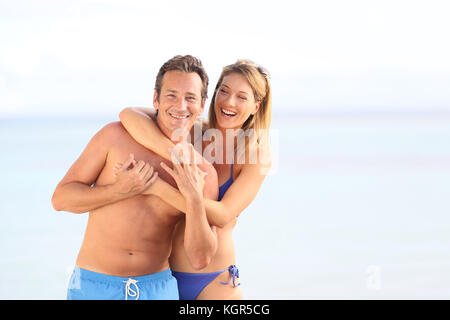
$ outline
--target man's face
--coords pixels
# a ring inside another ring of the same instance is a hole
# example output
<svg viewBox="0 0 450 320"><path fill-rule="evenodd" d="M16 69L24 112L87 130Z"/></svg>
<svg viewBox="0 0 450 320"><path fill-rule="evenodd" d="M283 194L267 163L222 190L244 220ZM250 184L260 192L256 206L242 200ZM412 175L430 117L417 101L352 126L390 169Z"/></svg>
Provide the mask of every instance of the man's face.
<svg viewBox="0 0 450 320"><path fill-rule="evenodd" d="M200 76L196 73L187 73L180 71L167 71L163 78L159 100L158 102L156 90L154 94L154 106L158 111L157 121L160 128L170 139L176 129L175 135L180 135L180 132L189 132L197 117L203 112L205 101L201 98L202 82Z"/></svg>

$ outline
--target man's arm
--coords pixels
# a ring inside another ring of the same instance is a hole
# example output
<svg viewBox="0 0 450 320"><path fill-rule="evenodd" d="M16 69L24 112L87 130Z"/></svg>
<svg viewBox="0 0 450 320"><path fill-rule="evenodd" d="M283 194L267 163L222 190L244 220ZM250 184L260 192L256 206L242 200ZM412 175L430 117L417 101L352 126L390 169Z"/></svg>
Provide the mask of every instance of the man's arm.
<svg viewBox="0 0 450 320"><path fill-rule="evenodd" d="M134 163L132 155L124 165L124 170L119 173L120 178L116 179L115 183L101 186L93 185L101 172L106 162L107 156L112 143L117 136L117 123L111 123L102 128L90 141L80 156L68 171L64 177L57 186L52 197L52 204L55 210L60 211L66 211L76 213L84 213L95 209L130 197L140 193L149 187L153 181L150 172L153 174L153 170L146 164L141 161L137 163L133 170L125 170L128 167ZM147 167L148 171L142 170Z"/></svg>

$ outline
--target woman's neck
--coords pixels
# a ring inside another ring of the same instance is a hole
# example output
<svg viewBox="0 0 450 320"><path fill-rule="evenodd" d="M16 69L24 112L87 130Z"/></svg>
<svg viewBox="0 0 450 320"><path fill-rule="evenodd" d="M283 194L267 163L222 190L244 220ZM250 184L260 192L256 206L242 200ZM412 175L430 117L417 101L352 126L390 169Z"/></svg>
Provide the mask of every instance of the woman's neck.
<svg viewBox="0 0 450 320"><path fill-rule="evenodd" d="M229 164L234 163L235 152L237 145L238 138L237 137L236 133L239 128L233 129L222 128L218 128L222 136L222 146L218 146L217 148L222 150L222 163Z"/></svg>

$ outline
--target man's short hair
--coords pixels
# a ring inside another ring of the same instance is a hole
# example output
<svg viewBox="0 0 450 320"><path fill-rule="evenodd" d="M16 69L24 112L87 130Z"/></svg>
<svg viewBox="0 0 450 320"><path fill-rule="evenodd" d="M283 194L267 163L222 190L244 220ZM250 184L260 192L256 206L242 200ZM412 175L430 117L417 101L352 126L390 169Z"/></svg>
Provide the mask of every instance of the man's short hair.
<svg viewBox="0 0 450 320"><path fill-rule="evenodd" d="M177 55L169 60L165 63L161 67L156 78L155 85L155 89L157 93L157 98L159 102L159 96L160 96L163 78L166 72L171 71L180 71L188 73L196 72L200 77L202 82L202 86L201 95L202 99L207 99L208 81L209 81L208 76L201 62L198 58L188 55L180 56L182 55Z"/></svg>

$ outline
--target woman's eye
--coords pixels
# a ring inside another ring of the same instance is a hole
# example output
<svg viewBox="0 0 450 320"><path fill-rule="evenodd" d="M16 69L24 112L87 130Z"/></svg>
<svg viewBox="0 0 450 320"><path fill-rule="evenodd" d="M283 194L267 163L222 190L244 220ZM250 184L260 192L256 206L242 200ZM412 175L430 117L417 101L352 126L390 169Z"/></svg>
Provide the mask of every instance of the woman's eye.
<svg viewBox="0 0 450 320"><path fill-rule="evenodd" d="M225 93L227 93L224 89L220 89L220 92Z"/></svg>
<svg viewBox="0 0 450 320"><path fill-rule="evenodd" d="M242 96L240 96L238 97L242 100L247 100L247 98Z"/></svg>

